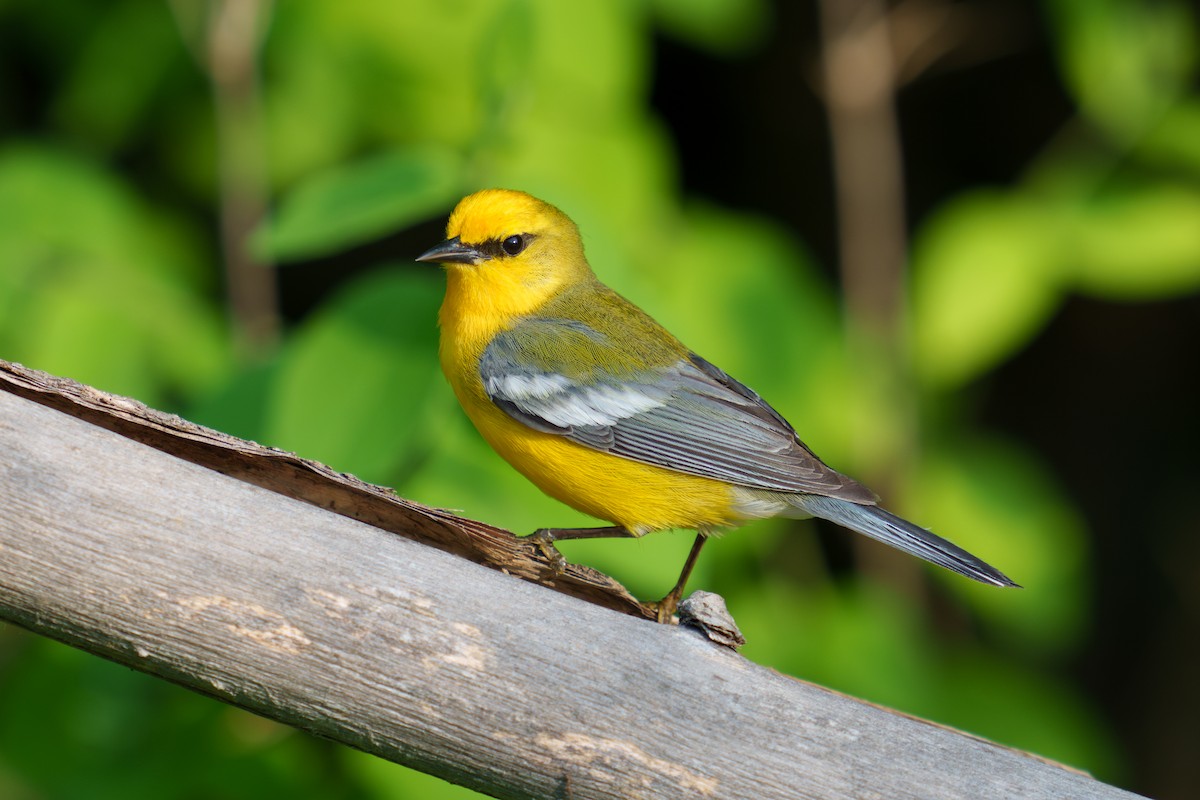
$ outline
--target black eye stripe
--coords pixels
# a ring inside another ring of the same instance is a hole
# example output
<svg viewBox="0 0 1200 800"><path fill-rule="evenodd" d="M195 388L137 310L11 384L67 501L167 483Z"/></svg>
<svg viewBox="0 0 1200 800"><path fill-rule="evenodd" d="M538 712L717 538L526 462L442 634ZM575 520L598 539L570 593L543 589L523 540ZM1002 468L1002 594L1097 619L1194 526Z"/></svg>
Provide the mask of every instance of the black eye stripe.
<svg viewBox="0 0 1200 800"><path fill-rule="evenodd" d="M502 259L517 255L528 247L530 243L537 237L532 234L524 233L506 236L502 238L494 238L486 240L474 246L476 250L493 259ZM507 250L505 244L510 245Z"/></svg>

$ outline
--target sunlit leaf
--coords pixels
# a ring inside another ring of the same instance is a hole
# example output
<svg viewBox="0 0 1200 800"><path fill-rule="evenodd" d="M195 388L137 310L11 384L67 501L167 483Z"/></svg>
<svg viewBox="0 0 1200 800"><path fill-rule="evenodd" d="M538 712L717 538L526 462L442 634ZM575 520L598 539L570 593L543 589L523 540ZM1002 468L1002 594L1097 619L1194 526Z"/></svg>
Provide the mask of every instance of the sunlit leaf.
<svg viewBox="0 0 1200 800"><path fill-rule="evenodd" d="M919 375L935 384L952 385L969 380L1023 346L1040 328L1057 306L1063 290L1062 239L1054 214L1034 199L977 193L955 201L924 226L916 242L913 263L912 293L914 344Z"/></svg>
<svg viewBox="0 0 1200 800"><path fill-rule="evenodd" d="M255 248L265 256L284 261L321 255L375 238L425 219L453 204L463 192L462 163L451 151L430 147L406 149L377 156L314 177L285 197L278 212L254 237Z"/></svg>
<svg viewBox="0 0 1200 800"><path fill-rule="evenodd" d="M1197 41L1192 17L1186 5L1176 2L1144 3L1133 0L1056 0L1048 5L1060 43L1059 54L1068 83L1086 114L1124 141L1134 141L1187 90L1197 59Z"/></svg>
<svg viewBox="0 0 1200 800"><path fill-rule="evenodd" d="M1126 300L1168 297L1200 288L1200 191L1186 185L1159 184L1110 192L1081 209L1072 228L1071 264L1076 268L1076 280L1084 290L1105 296Z"/></svg>
<svg viewBox="0 0 1200 800"><path fill-rule="evenodd" d="M193 242L135 197L114 177L84 159L50 148L16 146L0 152L0 318L0 350L4 357L154 403L162 403L168 388L190 393L212 384L227 366L229 356L219 318L200 296Z"/></svg>
<svg viewBox="0 0 1200 800"><path fill-rule="evenodd" d="M471 800L483 797L478 792L450 783L437 777L404 767L357 750L344 748L338 751L339 760L345 765L345 769L360 781L373 798L421 798L425 800Z"/></svg>
<svg viewBox="0 0 1200 800"><path fill-rule="evenodd" d="M584 128L602 121L612 113L627 110L648 77L646 66L651 54L645 37L640 35L645 18L637 4L617 3L562 3L555 0L535 0L532 5L536 12L528 45L532 50L531 67L540 93L527 99L531 102L545 104L545 110L557 109L566 125ZM501 12L511 16L515 2ZM577 35L586 29L588 36Z"/></svg>
<svg viewBox="0 0 1200 800"><path fill-rule="evenodd" d="M282 357L266 411L265 441L375 482L391 483L418 462L430 443L427 412L432 390L443 382L437 365L436 312L442 291L441 275L390 267L357 282L315 316L293 338Z"/></svg>
<svg viewBox="0 0 1200 800"><path fill-rule="evenodd" d="M507 0L459 0L453 3L404 3L382 2L331 3L320 0L294 0L276 11L266 54L271 89L266 98L271 115L273 146L282 148L282 176L288 180L356 158L367 147L432 141L457 149L470 147L484 118L476 70L497 16L510 4Z"/></svg>
<svg viewBox="0 0 1200 800"><path fill-rule="evenodd" d="M559 112L547 117L545 110L512 121L512 141L488 153L488 185L524 190L547 199L563 208L580 226L589 256L602 277L612 275L606 248L644 248L656 234L654 226L660 222L670 192L670 145L656 125L622 115L562 129Z"/></svg>
<svg viewBox="0 0 1200 800"><path fill-rule="evenodd" d="M35 337L22 336L21 329L14 332L17 342L8 352L10 356L47 370L156 404L164 404L167 386L190 392L207 386L227 367L228 351L222 344L223 331L212 313L197 302L195 297L174 287L149 279L145 273L131 273L98 260L67 260L60 265L65 269L56 292L38 293L28 298L16 320L40 333ZM122 283L112 282L113 275L122 275Z"/></svg>
<svg viewBox="0 0 1200 800"><path fill-rule="evenodd" d="M714 208L697 205L651 240L655 245L640 262L631 296L698 353L756 390L793 422L802 435L814 438L813 445L841 447L849 437L845 425L851 416L845 410L847 382L840 321L833 290L819 278L806 253L778 227Z"/></svg>

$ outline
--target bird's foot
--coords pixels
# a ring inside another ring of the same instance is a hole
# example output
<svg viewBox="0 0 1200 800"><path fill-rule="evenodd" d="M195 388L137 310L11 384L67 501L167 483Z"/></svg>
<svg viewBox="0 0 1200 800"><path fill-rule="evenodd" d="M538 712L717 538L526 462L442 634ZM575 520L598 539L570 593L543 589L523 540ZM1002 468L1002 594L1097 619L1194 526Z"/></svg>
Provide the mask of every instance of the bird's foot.
<svg viewBox="0 0 1200 800"><path fill-rule="evenodd" d="M656 621L663 624L675 624L675 616L679 603L679 596L674 592L661 599L662 600L648 604L656 613Z"/></svg>
<svg viewBox="0 0 1200 800"><path fill-rule="evenodd" d="M542 528L524 537L532 543L549 563L550 567L556 575L560 575L567 570L568 562L555 545L556 537L556 529Z"/></svg>

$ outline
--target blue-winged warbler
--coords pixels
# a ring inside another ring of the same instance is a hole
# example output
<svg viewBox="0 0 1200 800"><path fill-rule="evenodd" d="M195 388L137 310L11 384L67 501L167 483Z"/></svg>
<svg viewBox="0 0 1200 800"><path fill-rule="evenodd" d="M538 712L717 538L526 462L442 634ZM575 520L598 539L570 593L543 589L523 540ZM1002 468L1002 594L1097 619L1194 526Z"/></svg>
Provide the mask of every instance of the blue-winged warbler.
<svg viewBox="0 0 1200 800"><path fill-rule="evenodd" d="M798 437L790 424L757 394L687 348L640 309L598 281L587 261L576 225L558 209L527 194L508 190L485 190L462 199L449 218L446 241L421 255L417 261L441 263L447 271L447 291L439 316L441 365L463 408L489 445L548 495L616 527L538 530L534 539L560 569L565 563L552 543L561 539L640 535L664 529L693 529L698 534L678 583L658 605L660 620L670 619L706 536L716 531L765 517L822 517L971 578L998 586L1016 586L1007 576L957 546L880 508L872 491L823 464Z"/></svg>

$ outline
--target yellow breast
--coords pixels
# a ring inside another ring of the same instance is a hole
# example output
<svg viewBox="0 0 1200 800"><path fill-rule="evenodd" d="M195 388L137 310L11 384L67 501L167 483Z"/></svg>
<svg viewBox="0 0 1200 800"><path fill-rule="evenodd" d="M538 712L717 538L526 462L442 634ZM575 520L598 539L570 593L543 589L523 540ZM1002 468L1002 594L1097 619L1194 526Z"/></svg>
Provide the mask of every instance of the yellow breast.
<svg viewBox="0 0 1200 800"><path fill-rule="evenodd" d="M556 435L533 430L514 420L484 397L481 402L470 402L460 394L464 408L481 434L497 452L545 493L587 514L621 525L638 534L673 528L691 529L724 527L736 523L729 486L714 480L680 473L593 450Z"/></svg>
<svg viewBox="0 0 1200 800"><path fill-rule="evenodd" d="M709 478L693 476L607 454L575 443L563 437L531 429L506 414L487 397L479 374L479 361L487 342L498 332L489 318L469 314L454 305L455 293L450 292L440 317L442 331L439 351L442 367L464 410L487 442L507 461L545 493L589 515L621 525L638 534L664 529L705 529L732 526L745 518L734 510L734 493L729 485Z"/></svg>

